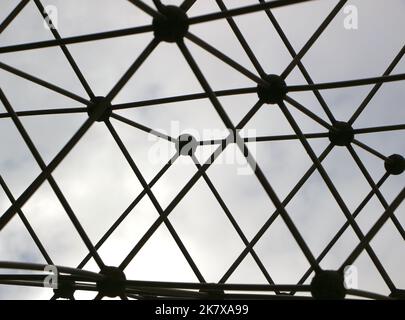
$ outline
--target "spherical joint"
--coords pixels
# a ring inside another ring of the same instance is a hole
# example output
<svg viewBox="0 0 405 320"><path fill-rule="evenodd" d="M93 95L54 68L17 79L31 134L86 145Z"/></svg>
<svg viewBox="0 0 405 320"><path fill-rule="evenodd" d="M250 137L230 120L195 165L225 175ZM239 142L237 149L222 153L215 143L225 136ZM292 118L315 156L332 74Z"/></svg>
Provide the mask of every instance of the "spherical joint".
<svg viewBox="0 0 405 320"><path fill-rule="evenodd" d="M116 297L125 295L125 283L126 277L123 271L116 267L106 266L101 270L100 274L105 276L102 280L97 281L97 288L99 292L102 296L112 297Z"/></svg>
<svg viewBox="0 0 405 320"><path fill-rule="evenodd" d="M267 82L267 85L261 84L257 85L257 93L259 97L262 101L268 104L274 104L282 102L285 97L287 93L287 86L284 80L280 76L271 74L266 76L263 80Z"/></svg>
<svg viewBox="0 0 405 320"><path fill-rule="evenodd" d="M176 42L182 40L188 31L189 25L188 19L187 15L184 10L175 6L169 5L167 6L163 6L160 10L161 15L154 17L152 25L153 25L154 35L159 41Z"/></svg>
<svg viewBox="0 0 405 320"><path fill-rule="evenodd" d="M344 299L346 294L346 290L344 284L344 276L342 272L329 270L323 270L316 273L311 283L311 293L314 299L333 300Z"/></svg>
<svg viewBox="0 0 405 320"><path fill-rule="evenodd" d="M398 175L402 174L405 170L405 160L403 156L396 154L394 154L387 158L385 162L385 168L387 172L388 173L392 175Z"/></svg>
<svg viewBox="0 0 405 320"><path fill-rule="evenodd" d="M329 133L329 138L330 142L336 146L347 146L351 144L354 139L354 131L350 124L349 124L345 122L336 122L330 130Z"/></svg>
<svg viewBox="0 0 405 320"><path fill-rule="evenodd" d="M178 137L176 144L176 148L179 155L182 155L187 156L185 155L191 156L195 153L198 143L196 139L191 135L187 134L183 134Z"/></svg>
<svg viewBox="0 0 405 320"><path fill-rule="evenodd" d="M69 281L59 281L58 284L58 288L53 290L56 299L65 299L74 300L75 284L75 282Z"/></svg>
<svg viewBox="0 0 405 320"><path fill-rule="evenodd" d="M112 113L112 109L110 101L104 97L95 97L87 107L87 112L90 117L95 115L97 113L99 114L96 119L97 122L103 122L107 121Z"/></svg>

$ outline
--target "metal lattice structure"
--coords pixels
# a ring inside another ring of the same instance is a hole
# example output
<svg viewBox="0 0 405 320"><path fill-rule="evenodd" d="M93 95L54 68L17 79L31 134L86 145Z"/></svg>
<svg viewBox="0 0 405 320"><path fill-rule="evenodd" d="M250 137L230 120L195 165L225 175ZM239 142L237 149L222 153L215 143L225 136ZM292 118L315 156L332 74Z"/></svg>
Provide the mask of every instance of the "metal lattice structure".
<svg viewBox="0 0 405 320"><path fill-rule="evenodd" d="M42 171L18 198L14 197L9 187L0 174L0 184L12 205L0 216L0 231L13 219L21 219L48 265L54 265L53 261L22 210L24 205L46 180L50 185L88 250L88 254L76 268L58 266L59 286L52 298L73 298L74 292L81 290L98 292L97 299L105 296L137 299L154 298L226 299L239 298L283 299L292 298L343 298L347 295L373 299L388 298L379 294L352 289L345 290L343 272L346 266L351 265L365 250L391 292L390 298L404 298L404 290L396 286L373 250L370 243L387 221L391 221L404 240L405 232L395 213L405 197L405 189L398 190L398 196L389 204L380 189L390 176L404 174L405 160L400 154L386 155L358 140L356 136L372 133L405 130L405 124L354 129L353 125L384 83L405 80L405 74L391 74L405 54L405 44L382 75L370 78L315 84L301 60L348 1L340 0L299 52L296 52L271 10L276 8L292 6L310 0L259 0L257 4L238 8L228 9L222 0L215 0L220 11L188 18L187 12L197 0L184 0L180 7L163 5L159 0L154 1L155 9L140 0L129 0L134 6L151 16L151 24L133 28L62 38L56 29L50 28L55 39L0 47L0 54L59 46L87 93L87 99L1 62L0 67L3 72L11 73L78 102L84 107L74 108L15 111L5 93L0 88L0 98L6 112L0 114L0 118L11 119ZM103 122L144 189L97 243L92 242L54 178L52 174L95 122ZM199 268L167 217L200 179L204 180L246 247L217 284L207 283ZM235 143L243 153L257 178L276 210L252 239L248 240L206 172L210 166L231 143ZM115 106L112 101L161 42L168 42L179 49L203 89L202 93L131 102ZM187 135L174 138L115 113L120 109L196 100L208 98L229 132L229 138L209 141L198 141ZM144 33L153 33L154 37L112 89L103 97L96 97L69 51L67 45ZM344 216L347 220L318 257L314 255L292 219L286 207L314 172L319 173ZM142 281L127 279L123 271L162 224L166 226L199 282L189 283ZM246 145L256 140L267 141L299 140L313 163L285 199L281 200ZM279 215L284 222L311 266L298 283L280 284L273 281L271 274L253 248ZM267 75L235 22L235 16L264 11L293 58L281 75ZM46 164L20 119L22 117L71 113L88 113L88 118L55 157ZM147 195L160 215L119 266L106 266L98 251L141 199ZM110 118L174 143L178 151L148 183L110 120ZM322 163L334 148L345 148L354 160L369 184L371 190L354 211L349 210L348 205L342 198ZM188 43L195 44L257 84L253 87L214 91L188 48ZM256 70L252 72L191 32L188 28L195 24L212 22L224 18ZM163 208L151 189L180 156L192 157L198 170L167 207ZM278 135L243 139L239 132L263 106L269 104L279 108L294 131L294 135ZM322 96L321 90L373 85L372 89L347 122L338 121ZM352 228L360 241L338 270L322 270L320 263L348 228ZM237 125L233 123L217 97L258 94L258 101ZM269 284L227 284L228 279L249 253L252 257ZM385 210L367 233L363 233L355 219L375 195ZM0 284L42 287L46 275L20 273L0 275ZM354 148L354 144L374 156L385 166L386 173L376 183ZM313 92L329 121L326 121L289 95L294 92ZM304 134L291 112L292 107L325 128L325 132ZM0 269L43 271L45 265L2 261ZM218 147L205 163L200 164L193 154L196 147L203 145L212 145ZM31 0L22 0L0 25L0 32L4 31ZM285 79L297 66L308 84L302 85L287 85ZM318 157L308 141L317 138L330 139L328 146ZM40 0L32 0L47 22L53 25ZM83 270L92 258L101 271L97 273ZM310 284L303 283L315 272Z"/></svg>

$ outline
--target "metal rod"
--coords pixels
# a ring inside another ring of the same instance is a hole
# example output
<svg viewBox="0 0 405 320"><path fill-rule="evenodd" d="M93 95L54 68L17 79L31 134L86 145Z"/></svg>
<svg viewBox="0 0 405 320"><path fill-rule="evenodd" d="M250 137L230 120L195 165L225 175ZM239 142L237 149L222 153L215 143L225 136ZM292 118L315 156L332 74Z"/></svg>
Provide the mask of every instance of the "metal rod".
<svg viewBox="0 0 405 320"><path fill-rule="evenodd" d="M104 267L104 263L98 253L95 249L90 239L84 229L58 185L52 176L50 171L46 178L62 206L66 212L72 223L75 228L86 246L94 259L100 268ZM27 132L4 94L0 88L0 99L5 107L8 113L11 114L12 119L20 134L35 160L42 171L42 173L46 172L48 168L33 142L29 136ZM17 201L13 201L12 205L16 205ZM17 213L22 207L17 208Z"/></svg>
<svg viewBox="0 0 405 320"><path fill-rule="evenodd" d="M53 91L77 101L83 104L87 105L91 103L90 101L77 95L57 86L43 80L35 77L15 68L1 62L0 63L0 68L6 71L37 84L46 88Z"/></svg>
<svg viewBox="0 0 405 320"><path fill-rule="evenodd" d="M301 61L304 56L309 50L332 21L340 11L347 2L347 0L340 0L331 12L317 29L311 37L299 52L295 56L292 61L287 67L284 71L281 76L285 79L297 65Z"/></svg>
<svg viewBox="0 0 405 320"><path fill-rule="evenodd" d="M178 41L178 45L193 72L203 88L209 95L212 104L226 127L234 137L238 146L247 159L247 161L267 194L279 212L291 233L311 265L314 265L315 269L320 267L315 265L316 264L315 259L305 241L288 214L285 208L279 199L277 195L258 165L255 160L251 155L243 140L240 138L239 133L234 126L232 122L219 102L191 54L185 44Z"/></svg>
<svg viewBox="0 0 405 320"><path fill-rule="evenodd" d="M354 262L362 252L369 244L369 243L380 230L386 222L394 213L394 212L399 206L405 198L405 187L401 191L391 204L385 211L370 230L365 236L363 240L356 247L340 268L342 271L345 266L353 264Z"/></svg>
<svg viewBox="0 0 405 320"><path fill-rule="evenodd" d="M147 106L153 106L170 103L188 101L196 100L200 99L204 99L208 97L206 93L198 93L192 94L182 95L170 97L160 98L147 100L113 105L112 108L114 110L118 110L131 108L135 108ZM256 87L252 87L248 88L244 88L223 90L215 92L217 96L229 96L247 94L256 93L257 90Z"/></svg>
<svg viewBox="0 0 405 320"><path fill-rule="evenodd" d="M193 24L211 21L225 18L230 17L234 17L238 15L248 14L267 9L272 9L300 3L308 2L314 0L276 0L274 1L268 2L261 4L252 5L228 10L225 12L217 12L189 18L189 23Z"/></svg>
<svg viewBox="0 0 405 320"><path fill-rule="evenodd" d="M203 173L203 178L227 217L238 234L245 246L248 246L249 242L236 220L222 198L217 190L206 172ZM274 282L269 273L252 247L249 251L257 265L270 285L275 283ZM197 158L192 154L192 159L196 166L198 170L201 168Z"/></svg>
<svg viewBox="0 0 405 320"><path fill-rule="evenodd" d="M25 215L20 208L17 212L20 218L31 237L47 263L49 264L53 264L53 262L39 238L32 227ZM15 199L12 193L2 176L0 174L0 184L12 205L13 204L15 203Z"/></svg>
<svg viewBox="0 0 405 320"><path fill-rule="evenodd" d="M170 142L175 142L178 140L174 138L165 134L159 132L134 121L126 118L120 115L113 113L111 117L119 121L136 128L148 133L156 136Z"/></svg>
<svg viewBox="0 0 405 320"><path fill-rule="evenodd" d="M169 220L164 216L164 212L160 204L140 171L115 129L109 121L107 121L106 125L122 153L136 176L144 189L145 189L148 196L158 213L165 220L163 220L166 226L186 260L195 274L197 278L200 282L205 282L205 280L196 264L195 263L178 234Z"/></svg>
<svg viewBox="0 0 405 320"><path fill-rule="evenodd" d="M321 262L341 237L350 225L350 224L347 220L344 224L335 235L332 239L323 250L317 259L318 263L322 263ZM362 212L364 208L369 202L375 193L372 189L367 196L366 196L353 213L353 218L355 218ZM312 273L313 269L310 267L302 277L297 284L303 284L306 280ZM377 188L381 187L387 180L390 175L386 173L380 180L377 184ZM294 292L290 293L294 295Z"/></svg>
<svg viewBox="0 0 405 320"><path fill-rule="evenodd" d="M241 73L256 83L266 85L267 82L244 67L221 52L220 51L192 33L188 32L185 37L200 47L208 52Z"/></svg>
<svg viewBox="0 0 405 320"><path fill-rule="evenodd" d="M395 75L390 75L378 77L369 78L352 80L324 83L317 84L299 85L288 86L288 92L299 92L306 91L321 90L342 88L368 85L375 84L380 84L398 81L405 80L405 74L397 74Z"/></svg>
<svg viewBox="0 0 405 320"><path fill-rule="evenodd" d="M139 68L152 52L157 46L160 42L155 39L153 39L144 50L137 58L135 61L117 83L111 90L107 96L108 101L112 101L115 97L121 90L129 80L132 76Z"/></svg>
<svg viewBox="0 0 405 320"><path fill-rule="evenodd" d="M143 189L142 191L119 217L100 239L96 244L94 248L98 249L105 243L112 234L121 224L124 220L131 212L135 207L142 199L146 194L146 189ZM148 184L149 188L152 188L158 181L167 171L176 160L178 157L177 152L165 165ZM86 264L91 258L91 256L89 253L81 262L78 266L79 269L83 268Z"/></svg>
<svg viewBox="0 0 405 320"><path fill-rule="evenodd" d="M70 53L68 49L65 44L60 44L60 47L65 56L80 82L90 98L92 100L95 96L87 81L78 66ZM43 6L39 0L34 0L34 1L44 20L50 27L49 29L55 38L60 41L62 39L58 31L53 27L53 23L51 19Z"/></svg>
<svg viewBox="0 0 405 320"><path fill-rule="evenodd" d="M5 46L0 48L0 53L6 53L22 51L35 49L46 48L63 45L75 44L80 43L93 41L100 40L104 40L113 38L145 33L153 31L153 27L150 25L145 26L141 26L109 31L83 35L68 37L60 39L50 40L28 43Z"/></svg>
<svg viewBox="0 0 405 320"><path fill-rule="evenodd" d="M226 19L229 25L239 42L255 68L259 75L263 78L267 75L266 74L255 55L249 45L245 38L238 27L236 23L232 17L227 17ZM222 12L226 12L229 10L228 9L222 0L216 0L217 5L218 5Z"/></svg>
<svg viewBox="0 0 405 320"><path fill-rule="evenodd" d="M376 185L370 174L354 149L350 144L347 148L349 152L358 166L363 175L371 187L374 191L377 197L385 210L389 207L388 203ZM390 218L400 234L403 239L404 241L405 239L405 232L401 224L398 220L394 214L390 217Z"/></svg>
<svg viewBox="0 0 405 320"><path fill-rule="evenodd" d="M29 0L21 0L18 4L13 10L3 21L0 25L0 35L7 27L15 18L23 9L27 4L28 4Z"/></svg>
<svg viewBox="0 0 405 320"><path fill-rule="evenodd" d="M292 98L286 95L285 100L286 101L298 110L302 112L302 113L306 115L319 124L328 129L331 129L332 127L331 125L321 118L315 114L298 102Z"/></svg>
<svg viewBox="0 0 405 320"><path fill-rule="evenodd" d="M295 58L297 54L294 48L291 43L288 39L280 25L270 10L265 10L265 12L281 39L292 57ZM313 92L318 101L328 117L331 123L334 123L336 120L329 107L319 91L315 89ZM308 84L312 84L314 83L308 72L301 61L297 61L297 65ZM259 0L262 4L265 0Z"/></svg>
<svg viewBox="0 0 405 320"><path fill-rule="evenodd" d="M364 240L364 235L351 213L347 207L326 171L321 164L317 158L312 148L308 142L302 134L301 130L293 117L286 106L282 101L279 105L282 111L295 132L299 137L300 135L300 140L307 153L316 166L317 170L320 174L335 200L353 229L360 241L360 242ZM374 264L389 288L396 288L391 279L371 247L367 245L366 250Z"/></svg>
<svg viewBox="0 0 405 320"><path fill-rule="evenodd" d="M82 113L87 112L87 108L79 108L75 107L77 108L71 108L51 109L34 110L22 111L16 111L16 115L19 117L33 116L44 115L52 115L67 114ZM8 118L12 116L8 113L0 113L0 119L3 118Z"/></svg>
<svg viewBox="0 0 405 320"><path fill-rule="evenodd" d="M368 105L369 103L381 87L383 83L377 83L372 89L357 109L354 113L353 115L348 122L348 123L352 125L358 118ZM383 76L387 76L388 75L392 72L401 60L405 53L405 44L400 51L393 60L384 73Z"/></svg>

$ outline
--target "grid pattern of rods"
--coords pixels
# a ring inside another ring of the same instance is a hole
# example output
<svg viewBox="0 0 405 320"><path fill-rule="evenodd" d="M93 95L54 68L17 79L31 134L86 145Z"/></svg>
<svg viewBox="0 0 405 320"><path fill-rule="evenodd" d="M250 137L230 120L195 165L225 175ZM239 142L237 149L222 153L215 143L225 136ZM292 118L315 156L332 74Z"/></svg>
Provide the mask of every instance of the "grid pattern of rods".
<svg viewBox="0 0 405 320"><path fill-rule="evenodd" d="M319 264L349 227L356 233L359 243L340 267L340 271L353 262L365 251L392 293L402 290L396 287L371 247L370 242L387 220L391 220L401 236L405 240L405 231L394 213L405 197L405 189L399 190L399 194L390 205L379 190L390 177L389 171L375 182L352 145L356 145L382 161L387 161L388 157L355 138L345 147L370 185L370 191L354 211L350 211L321 163L336 145L331 142L318 157L307 140L327 137L337 121L321 93L322 90L357 86L375 85L348 121L349 126L355 122L384 83L405 80L405 74L390 74L405 54L405 44L382 75L370 78L315 84L301 60L348 1L340 0L316 30L300 51L296 52L270 9L311 1L312 0L258 0L257 4L228 10L223 0L216 0L219 11L209 14L187 18L189 25L225 19L255 69L250 71L189 31L179 40L175 42L204 92L111 105L111 118L177 144L179 139L171 137L114 113L118 110L208 98L229 132L228 138L216 140L198 141L198 145L213 145L218 146L206 163L199 164L193 155L197 171L166 208L162 208L151 189L167 171L180 155L175 154L151 180L147 182L108 117L104 122L106 127L144 189L96 243L92 242L51 174L106 110L96 109L51 161L47 165L19 118L43 115L59 115L75 113L86 113L96 97L69 51L67 45L71 44L153 32L153 25L62 38L56 29L50 29L55 39L0 47L0 54L42 48L59 47L88 95L83 97L10 66L0 61L1 69L72 99L85 106L59 109L28 110L16 112L0 87L0 99L6 111L0 114L0 118L10 118L42 171L17 199L0 174L0 184L12 205L0 216L0 232L16 215L20 218L47 263L54 264L21 208L46 180L51 187L89 252L76 268L58 267L61 283L70 283L72 290L99 291L98 283L102 282L106 275L82 270L92 258L102 271L106 266L97 251L145 196L150 199L159 216L117 268L123 271L160 226L165 225L200 283L183 283L124 280L117 281L124 287L122 299L166 298L177 297L197 299L214 295L224 298L261 298L268 299L307 298L298 294L311 291L310 286L303 284L312 273L322 270ZM284 80L296 66L308 83L304 85L286 85L287 95L277 103L295 134L242 138L236 129L242 129L265 103L260 99L237 125L232 122L217 97L256 93L257 87L239 88L214 92L187 46L192 42L259 85L268 86L265 72L234 20L234 16L264 11L293 59L280 76ZM174 209L200 179L204 180L246 247L216 284L207 283L198 267L168 217ZM206 172L210 166L231 141L230 137L234 138L237 146L241 149L258 180L276 209L252 239L248 240ZM319 256L315 257L285 208L314 172L318 172L344 215L346 221ZM246 146L247 142L299 140L313 163L284 199L280 199ZM275 282L253 248L279 215L282 219L311 266L297 284L280 285ZM235 270L249 253L269 283L265 285L235 285L226 283ZM155 37L144 49L125 73L105 97L107 104L111 102L159 44L160 40ZM364 235L355 219L374 195L386 210L371 229ZM45 274L18 274L0 275L0 284L27 286L42 286ZM325 120L291 97L287 92L312 91L329 120ZM325 128L327 132L303 133L290 111L290 107L296 109ZM154 1L157 10L139 0L127 0L153 18L162 17L162 5L159 0ZM391 126L372 127L352 130L354 135L401 130L405 130L405 124ZM43 265L12 262L0 262L0 268L23 270L43 270ZM21 0L0 25L0 32L4 31L30 0ZM387 298L378 294L348 289L347 294L374 299ZM40 0L32 0L46 21L51 22ZM187 12L197 0L184 0L180 8ZM96 298L102 298L100 291Z"/></svg>

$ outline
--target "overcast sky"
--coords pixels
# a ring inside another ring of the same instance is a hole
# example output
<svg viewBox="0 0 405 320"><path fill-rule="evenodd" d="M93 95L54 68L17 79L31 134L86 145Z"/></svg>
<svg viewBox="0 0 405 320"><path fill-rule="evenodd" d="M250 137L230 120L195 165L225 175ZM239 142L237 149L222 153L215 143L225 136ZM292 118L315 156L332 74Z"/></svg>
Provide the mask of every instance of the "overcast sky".
<svg viewBox="0 0 405 320"><path fill-rule="evenodd" d="M140 192L142 187L103 123L96 123L54 172L54 177L93 243L99 239ZM355 5L359 14L359 30L345 30L344 25L345 13L341 11L305 56L303 62L315 83L380 76L405 44L404 0L372 1L348 1L348 5ZM200 179L170 215L170 220L207 282L218 282L245 247L242 241L204 181ZM207 172L248 239L252 239L275 209L254 174L240 175L238 170L247 166L235 146L231 144ZM204 92L175 44L161 43L112 102L116 104L176 95ZM87 254L87 250L48 183L44 183L22 208L55 264L76 267ZM153 37L152 33L70 45L68 48L95 94L99 96L106 95ZM54 5L58 11L58 32L64 37L151 24L150 17L126 0L42 0L43 5ZM345 221L345 217L318 173L314 173L286 208L314 255L318 256ZM180 133L190 132L199 139L223 138L226 134L225 127L208 98L186 102L160 105L117 111L122 116L175 137ZM166 228L163 224L125 270L127 278L137 280L198 281ZM298 139L293 141L249 143L257 162L282 201L311 165L311 161ZM255 246L255 250L276 283L296 283L310 266L285 224L279 216ZM87 99L87 95L59 47L0 54L0 61L59 86ZM10 118L0 118L0 172L16 199L41 172ZM281 74L291 60L291 56L265 14L261 12L234 18L266 73ZM20 118L47 164L87 118L86 112L67 115L24 117ZM173 144L113 119L113 124L148 183L176 151ZM159 215L150 200L145 196L99 251L106 265L119 265ZM272 12L298 52L336 4L337 0L316 0L308 3L276 9ZM0 86L15 110L82 107L79 103L0 69ZM322 163L350 211L354 211L371 189L346 148L337 147ZM384 84L355 123L354 128L403 124L405 119L405 82ZM389 220L371 244L397 287L404 288L405 247L402 238ZM46 263L17 216L0 233L0 260ZM255 83L190 42L185 42L214 90L254 87ZM0 37L0 46L53 39L51 32L45 29L39 12L32 0ZM253 72L254 68L225 20L192 25L189 30ZM152 189L162 207L166 208L196 171L196 167L189 157L180 157ZM277 106L264 105L246 126L245 135L258 137L294 133ZM373 86L328 90L320 92L339 121L348 121ZM384 155L405 154L404 131L357 135L358 140L368 144ZM359 271L359 288L389 295L389 290L367 254L363 253L355 263ZM326 269L337 269L360 241L350 227L320 265ZM233 122L237 124L258 100L256 94L219 98ZM230 278L228 283L267 283L265 278L249 254ZM377 198L373 197L356 221L365 234L384 210ZM52 292L45 289L32 289L1 286L0 298L49 298ZM385 173L382 159L354 146L375 182ZM290 93L293 98L325 120L329 121L313 93ZM305 133L327 132L321 126L288 104L294 117ZM390 177L381 190L389 203L404 186L404 175ZM187 14L195 16L220 10L214 0L198 0ZM10 13L19 0L0 0L0 22ZM305 84L305 80L297 68L285 79L288 85ZM309 141L318 156L330 141L322 138ZM227 7L236 7L259 2L254 0L226 0ZM7 197L0 189L0 213L11 205ZM401 59L392 74L405 73L405 59ZM405 205L396 212L397 219L405 226ZM158 160L153 155L157 147L166 152ZM199 155L200 162L213 148L208 146ZM84 268L98 272L97 266L91 261ZM237 157L233 164L228 161L235 153ZM77 293L76 297L92 297L87 294ZM7 112L0 103L0 113ZM181 4L175 0L163 3Z"/></svg>

